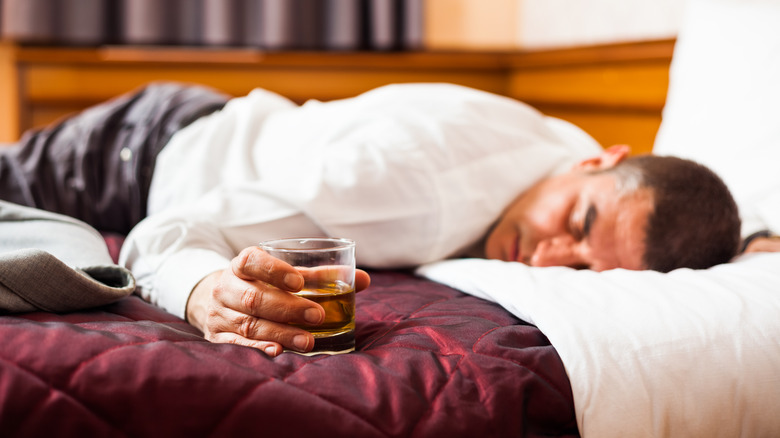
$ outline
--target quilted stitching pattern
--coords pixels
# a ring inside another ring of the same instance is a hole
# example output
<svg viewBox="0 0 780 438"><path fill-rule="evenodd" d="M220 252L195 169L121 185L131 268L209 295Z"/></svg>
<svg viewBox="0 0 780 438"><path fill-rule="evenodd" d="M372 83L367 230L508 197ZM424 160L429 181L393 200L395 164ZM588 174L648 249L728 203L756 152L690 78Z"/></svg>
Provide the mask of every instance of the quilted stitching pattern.
<svg viewBox="0 0 780 438"><path fill-rule="evenodd" d="M206 343L190 325L132 296L95 311L59 315L44 313L0 317L0 430L3 436L198 436L357 436L361 437L506 436L578 436L570 387L557 353L538 329L520 322L498 306L403 272L372 272L372 286L357 296L357 352L346 355L308 357L287 353L272 359L250 348Z"/></svg>

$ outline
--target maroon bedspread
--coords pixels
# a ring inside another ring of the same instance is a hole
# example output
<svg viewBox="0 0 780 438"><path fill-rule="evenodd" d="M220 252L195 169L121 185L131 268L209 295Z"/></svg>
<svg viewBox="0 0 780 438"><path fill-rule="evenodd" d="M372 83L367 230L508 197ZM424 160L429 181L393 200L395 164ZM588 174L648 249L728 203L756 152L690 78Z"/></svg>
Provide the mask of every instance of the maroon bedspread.
<svg viewBox="0 0 780 438"><path fill-rule="evenodd" d="M441 437L578 436L569 382L557 353L540 330L519 321L498 306L403 272L372 272L373 285L357 297L357 351L347 355L306 357L287 352L273 359L251 348L207 343L191 326L133 296L101 309L63 315L39 313L0 317L0 436L260 436Z"/></svg>

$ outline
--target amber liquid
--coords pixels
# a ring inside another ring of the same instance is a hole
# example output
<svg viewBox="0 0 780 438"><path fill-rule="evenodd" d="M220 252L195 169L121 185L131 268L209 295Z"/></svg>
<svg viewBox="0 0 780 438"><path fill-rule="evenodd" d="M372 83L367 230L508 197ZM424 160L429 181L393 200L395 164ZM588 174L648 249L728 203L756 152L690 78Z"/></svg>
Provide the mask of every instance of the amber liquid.
<svg viewBox="0 0 780 438"><path fill-rule="evenodd" d="M345 283L339 281L330 283L318 285L318 289L306 288L295 294L318 303L325 309L325 318L322 324L315 326L300 324L295 325L312 333L315 338L315 344L312 354L321 353L340 353L354 350L355 310L355 292L353 287Z"/></svg>

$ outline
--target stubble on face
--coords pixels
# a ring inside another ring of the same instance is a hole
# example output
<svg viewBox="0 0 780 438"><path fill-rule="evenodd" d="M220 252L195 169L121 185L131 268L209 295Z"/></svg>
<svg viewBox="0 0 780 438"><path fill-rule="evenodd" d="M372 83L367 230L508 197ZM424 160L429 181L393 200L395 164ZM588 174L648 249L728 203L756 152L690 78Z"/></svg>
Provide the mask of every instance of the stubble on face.
<svg viewBox="0 0 780 438"><path fill-rule="evenodd" d="M642 269L645 229L648 217L653 208L652 195L646 188L623 194L618 191L614 176L607 173L594 173L573 171L541 181L517 198L505 211L485 240L485 256L489 258L530 264L571 266L602 270L620 267L631 269ZM542 251L556 246L564 248L569 257L543 257Z"/></svg>

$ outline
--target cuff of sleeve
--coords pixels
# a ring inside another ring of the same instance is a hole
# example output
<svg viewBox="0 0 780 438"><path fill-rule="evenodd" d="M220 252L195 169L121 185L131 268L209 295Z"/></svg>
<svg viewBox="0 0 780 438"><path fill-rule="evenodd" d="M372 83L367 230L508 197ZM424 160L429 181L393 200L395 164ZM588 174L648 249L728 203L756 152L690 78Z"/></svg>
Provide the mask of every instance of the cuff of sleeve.
<svg viewBox="0 0 780 438"><path fill-rule="evenodd" d="M158 270L157 275L156 287L159 291L158 305L173 314L185 319L187 302L194 287L205 277L213 272L227 268L230 264L230 260L215 252L203 249L188 249L176 253Z"/></svg>

